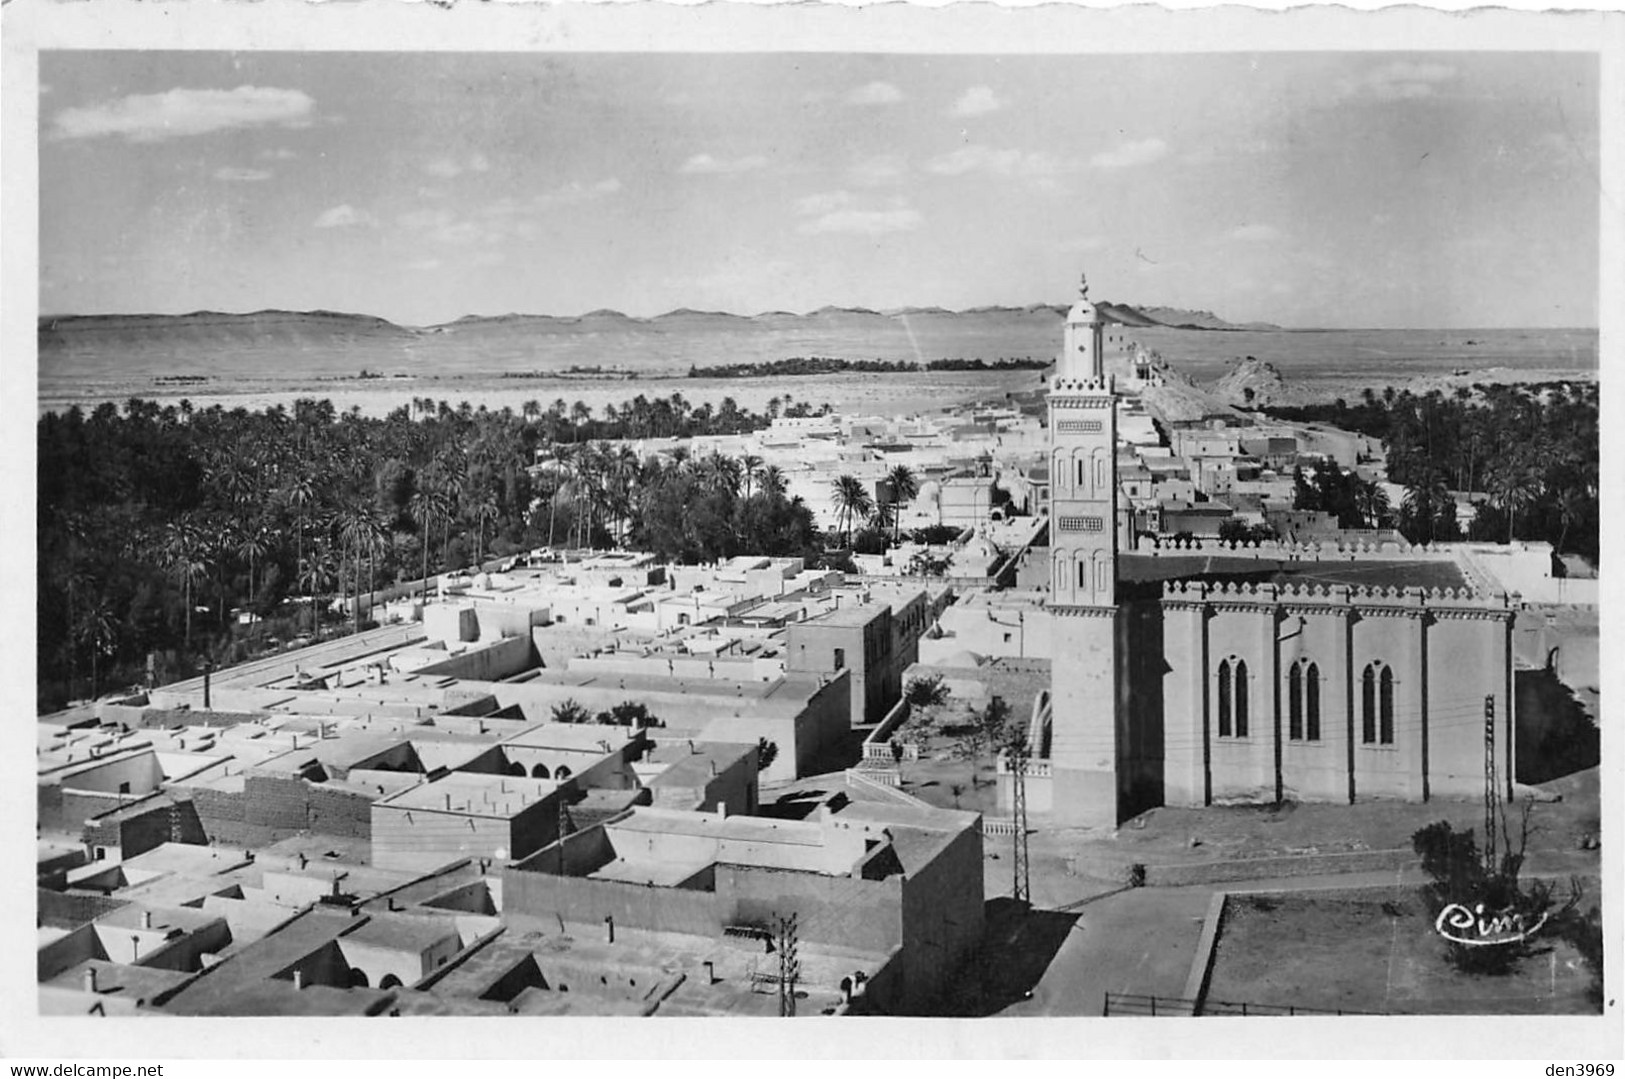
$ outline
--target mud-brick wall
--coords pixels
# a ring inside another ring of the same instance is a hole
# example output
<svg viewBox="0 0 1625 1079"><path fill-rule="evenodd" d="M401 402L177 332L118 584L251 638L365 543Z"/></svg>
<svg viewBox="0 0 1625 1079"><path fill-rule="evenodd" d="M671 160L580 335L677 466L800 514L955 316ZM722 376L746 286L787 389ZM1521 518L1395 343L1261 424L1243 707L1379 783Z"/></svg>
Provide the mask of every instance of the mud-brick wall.
<svg viewBox="0 0 1625 1079"><path fill-rule="evenodd" d="M704 891L634 884L625 882L568 877L507 867L503 873L503 918L515 917L554 923L558 917L570 922L602 924L606 917L613 917L617 926L713 937L722 933L724 907L717 895Z"/></svg>
<svg viewBox="0 0 1625 1079"><path fill-rule="evenodd" d="M136 800L128 795L121 799L119 795L67 789L55 784L37 785L37 822L39 829L77 834L82 832L88 820L116 810L122 805L132 805Z"/></svg>
<svg viewBox="0 0 1625 1079"><path fill-rule="evenodd" d="M333 788L325 785L307 785L307 799L308 825L311 831L320 834L371 840L371 812L374 799L363 792Z"/></svg>
<svg viewBox="0 0 1625 1079"><path fill-rule="evenodd" d="M244 790L245 800L244 823L249 826L289 833L305 830L308 824L306 781L293 777L259 776L245 776Z"/></svg>
<svg viewBox="0 0 1625 1079"><path fill-rule="evenodd" d="M127 905L128 901L96 894L80 893L62 893L44 889L36 889L39 924L46 926L71 929L91 922Z"/></svg>
<svg viewBox="0 0 1625 1079"><path fill-rule="evenodd" d="M956 972L981 943L984 927L984 866L981 830L967 827L926 865L903 881L904 953L902 957L904 1007L920 1009L943 992Z"/></svg>
<svg viewBox="0 0 1625 1079"><path fill-rule="evenodd" d="M84 842L93 846L120 847L123 858L131 858L167 842L202 844L207 842L207 835L191 804L183 801L174 802L164 799L143 810L128 811L114 818L101 820L86 826L83 835Z"/></svg>
<svg viewBox="0 0 1625 1079"><path fill-rule="evenodd" d="M799 938L811 943L833 944L884 954L902 942L902 887L896 880L870 881L844 876L835 877L806 872L720 864L716 868L716 893L731 923L771 926L775 916L797 914Z"/></svg>
<svg viewBox="0 0 1625 1079"><path fill-rule="evenodd" d="M244 791L224 791L202 787L192 789L191 798L201 826L209 843L231 845L255 845L264 841L264 830L249 828L245 822L245 810L246 796Z"/></svg>

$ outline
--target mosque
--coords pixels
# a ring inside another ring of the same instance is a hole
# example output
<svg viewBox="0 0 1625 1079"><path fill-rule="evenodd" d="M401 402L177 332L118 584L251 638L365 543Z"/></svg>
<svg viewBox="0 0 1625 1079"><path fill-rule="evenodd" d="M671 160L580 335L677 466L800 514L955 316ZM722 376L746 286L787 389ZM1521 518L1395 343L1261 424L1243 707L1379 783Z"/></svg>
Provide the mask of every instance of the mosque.
<svg viewBox="0 0 1625 1079"><path fill-rule="evenodd" d="M1512 626L1517 597L1498 594L1450 551L1394 545L1275 544L1134 551L1126 498L1120 497L1117 473L1117 370L1130 351L1107 306L1090 303L1087 283L1066 318L1063 348L1048 392L1051 522L1049 596L1053 640L1051 692L1034 706L1024 778L1029 809L1059 825L1111 827L1153 805L1199 807L1217 804L1480 796L1485 790L1487 723L1492 724L1497 770L1509 786L1514 773ZM1010 806L1009 762L1000 760L1000 802Z"/></svg>

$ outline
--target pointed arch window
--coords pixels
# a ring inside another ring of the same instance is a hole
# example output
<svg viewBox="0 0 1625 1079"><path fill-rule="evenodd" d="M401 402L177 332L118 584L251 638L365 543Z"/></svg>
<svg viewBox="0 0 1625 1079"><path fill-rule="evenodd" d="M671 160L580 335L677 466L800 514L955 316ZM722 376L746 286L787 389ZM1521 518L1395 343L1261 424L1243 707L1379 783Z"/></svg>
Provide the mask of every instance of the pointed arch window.
<svg viewBox="0 0 1625 1079"><path fill-rule="evenodd" d="M1248 737L1249 707L1246 663L1239 658L1229 657L1219 664L1217 676L1218 700L1218 733L1220 737Z"/></svg>
<svg viewBox="0 0 1625 1079"><path fill-rule="evenodd" d="M1361 739L1363 744L1374 744L1376 740L1376 695L1377 665L1368 665L1363 672L1361 680Z"/></svg>
<svg viewBox="0 0 1625 1079"><path fill-rule="evenodd" d="M1294 663L1290 668L1288 674L1288 738L1292 741L1302 740L1304 736L1303 695L1303 671L1301 663Z"/></svg>
<svg viewBox="0 0 1625 1079"><path fill-rule="evenodd" d="M1366 666L1362 678L1362 741L1366 744L1393 745L1395 740L1394 719L1394 678L1392 669L1381 661L1374 661Z"/></svg>
<svg viewBox="0 0 1625 1079"><path fill-rule="evenodd" d="M1292 741L1320 741L1319 681L1318 666L1312 662L1300 659L1290 667L1288 675L1288 738Z"/></svg>
<svg viewBox="0 0 1625 1079"><path fill-rule="evenodd" d="M1394 680L1391 668L1384 666L1379 679L1379 743L1389 745L1394 744L1394 719L1393 712Z"/></svg>
<svg viewBox="0 0 1625 1079"><path fill-rule="evenodd" d="M1306 731L1306 739L1313 742L1321 740L1320 692L1319 686L1320 682L1317 664L1310 662L1305 667Z"/></svg>
<svg viewBox="0 0 1625 1079"><path fill-rule="evenodd" d="M1243 738L1248 736L1248 722L1249 718L1247 669L1244 661L1238 659L1235 663L1235 703L1236 737Z"/></svg>

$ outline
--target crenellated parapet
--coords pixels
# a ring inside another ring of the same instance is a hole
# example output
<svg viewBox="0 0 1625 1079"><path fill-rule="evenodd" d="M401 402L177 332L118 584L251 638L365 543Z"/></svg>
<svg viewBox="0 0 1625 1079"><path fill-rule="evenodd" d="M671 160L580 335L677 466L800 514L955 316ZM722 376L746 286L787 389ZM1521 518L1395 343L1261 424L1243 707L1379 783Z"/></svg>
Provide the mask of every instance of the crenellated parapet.
<svg viewBox="0 0 1625 1079"><path fill-rule="evenodd" d="M1439 616L1509 618L1520 603L1517 594L1488 594L1468 588L1371 587L1311 582L1296 584L1175 580L1163 582L1162 602L1183 607L1199 605L1220 608L1278 606L1307 611L1345 608L1373 614L1430 614Z"/></svg>
<svg viewBox="0 0 1625 1079"><path fill-rule="evenodd" d="M1054 377L1051 381L1050 394L1109 395L1114 392L1114 378L1110 373L1099 377L1073 378Z"/></svg>
<svg viewBox="0 0 1625 1079"><path fill-rule="evenodd" d="M1231 540L1186 536L1182 537L1151 537L1148 541L1153 555L1164 551L1175 553L1195 552L1287 560L1314 561L1345 561L1357 558L1414 561L1456 561L1453 549L1398 541L1381 541L1356 538L1337 540L1295 542L1284 540Z"/></svg>

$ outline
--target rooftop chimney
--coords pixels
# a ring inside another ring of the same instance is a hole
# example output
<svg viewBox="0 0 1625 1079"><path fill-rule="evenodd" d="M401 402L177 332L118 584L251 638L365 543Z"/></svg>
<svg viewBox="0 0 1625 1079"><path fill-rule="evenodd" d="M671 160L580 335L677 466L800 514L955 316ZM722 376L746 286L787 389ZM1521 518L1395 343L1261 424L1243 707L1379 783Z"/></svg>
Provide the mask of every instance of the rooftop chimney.
<svg viewBox="0 0 1625 1079"><path fill-rule="evenodd" d="M88 968L84 971L83 978L83 987L85 992L92 993L98 992L97 977L97 972L95 968Z"/></svg>
<svg viewBox="0 0 1625 1079"><path fill-rule="evenodd" d="M150 910L142 910L140 917L140 924L142 929L151 929L152 925L152 915Z"/></svg>
<svg viewBox="0 0 1625 1079"><path fill-rule="evenodd" d="M304 975L303 970L295 969L292 976L293 985L294 991L301 991L304 987Z"/></svg>

